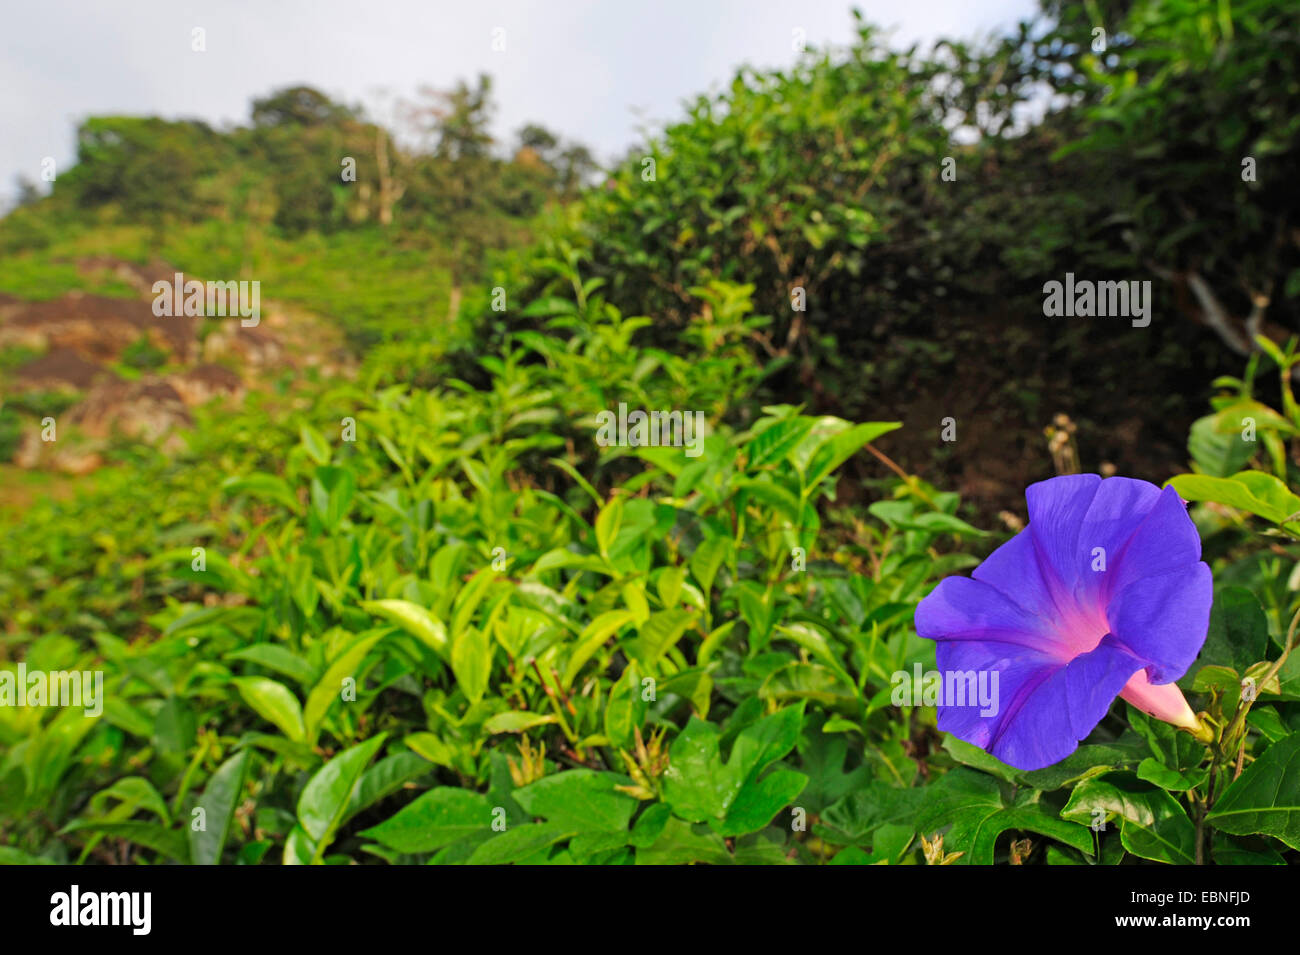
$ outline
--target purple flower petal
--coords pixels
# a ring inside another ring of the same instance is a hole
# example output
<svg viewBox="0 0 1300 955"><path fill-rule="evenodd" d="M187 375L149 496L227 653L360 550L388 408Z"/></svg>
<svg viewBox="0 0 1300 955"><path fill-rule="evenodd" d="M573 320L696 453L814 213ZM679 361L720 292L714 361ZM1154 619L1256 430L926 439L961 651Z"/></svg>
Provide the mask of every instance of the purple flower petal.
<svg viewBox="0 0 1300 955"><path fill-rule="evenodd" d="M1033 652L1054 652L1061 661L1069 657L1069 648L1057 630L1053 619L1028 612L1004 593L979 580L951 576L942 581L918 606L915 616L916 631L921 637L942 641L987 641L1016 645Z"/></svg>
<svg viewBox="0 0 1300 955"><path fill-rule="evenodd" d="M1157 715L1193 729L1199 724L1176 687L1168 686L1192 664L1205 639L1213 587L1209 568L1201 561L1197 532L1176 492L1134 479L1074 475L1036 483L1026 490L1031 520L1026 530L995 551L969 578L946 578L918 606L915 619L918 635L937 642L936 658L942 675L956 687L983 675L985 687L998 674L998 706L962 705L948 697L939 706L939 727L989 751L1006 763L1028 770L1051 764L1071 753L1103 717L1121 690Z"/></svg>
<svg viewBox="0 0 1300 955"><path fill-rule="evenodd" d="M1030 521L1027 530L1031 535L1044 563L1043 575L1061 612L1073 612L1076 607L1075 591L1082 573L1087 570L1086 564L1081 565L1078 544L1081 527L1102 480L1096 475L1071 475L1036 483L1026 490Z"/></svg>
<svg viewBox="0 0 1300 955"><path fill-rule="evenodd" d="M1101 481L1079 527L1076 550L1070 567L1059 567L1058 572L1072 585L1077 604L1090 608L1103 607L1109 584L1119 566L1126 546L1160 497L1160 491L1154 484L1120 477L1113 477Z"/></svg>
<svg viewBox="0 0 1300 955"><path fill-rule="evenodd" d="M1000 709L996 717L981 717L977 708L944 706L939 711L939 728L983 747L1005 763L1028 771L1056 763L1073 752L1106 714L1112 702L1133 675L1143 668L1144 662L1108 634L1096 648L1064 664L1026 658L1004 662L999 681ZM971 645L940 644L940 671L977 669L978 654ZM995 666L998 660L987 658L984 665ZM968 652L951 652L957 646ZM977 721L986 725L973 730Z"/></svg>
<svg viewBox="0 0 1300 955"><path fill-rule="evenodd" d="M1042 619L1035 629L1050 633L1062 613L1044 571L1045 561L1036 544L1033 534L1027 528L999 547L979 566L972 572L972 578L998 590L1028 614Z"/></svg>
<svg viewBox="0 0 1300 955"><path fill-rule="evenodd" d="M1115 637L1145 661L1148 679L1155 684L1169 683L1180 678L1196 658L1206 638L1213 593L1212 576L1207 565L1198 562L1187 568L1158 576L1140 579L1127 586L1108 606L1108 619Z"/></svg>
<svg viewBox="0 0 1300 955"><path fill-rule="evenodd" d="M1155 505L1144 516L1111 566L1107 597L1112 598L1135 581L1146 577L1159 576L1182 569L1188 569L1199 562L1201 554L1201 542L1195 526L1188 516L1185 505L1171 486L1161 492Z"/></svg>

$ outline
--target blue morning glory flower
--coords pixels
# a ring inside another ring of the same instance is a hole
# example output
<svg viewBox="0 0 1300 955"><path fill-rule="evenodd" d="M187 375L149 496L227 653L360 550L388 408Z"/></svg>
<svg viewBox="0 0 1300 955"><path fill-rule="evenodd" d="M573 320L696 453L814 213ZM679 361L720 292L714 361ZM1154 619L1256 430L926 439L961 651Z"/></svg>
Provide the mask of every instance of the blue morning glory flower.
<svg viewBox="0 0 1300 955"><path fill-rule="evenodd" d="M914 619L919 636L937 641L937 665L947 684L952 675L996 674L997 710L964 701L940 700L938 728L982 748L1009 765L1027 770L1048 766L1070 755L1105 715L1117 695L1154 717L1199 733L1205 731L1174 682L1186 672L1205 641L1212 598L1212 574L1200 557L1200 539L1176 491L1130 478L1068 475L1033 484L1026 491L1030 520L1027 528L994 552L968 577L945 578L919 605Z"/></svg>

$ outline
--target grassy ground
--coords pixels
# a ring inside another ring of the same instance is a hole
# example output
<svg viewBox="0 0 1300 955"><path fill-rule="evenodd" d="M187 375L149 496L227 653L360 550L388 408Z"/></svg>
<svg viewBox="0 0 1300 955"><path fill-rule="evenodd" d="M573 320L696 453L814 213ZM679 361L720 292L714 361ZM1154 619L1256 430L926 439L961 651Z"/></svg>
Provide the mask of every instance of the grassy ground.
<svg viewBox="0 0 1300 955"><path fill-rule="evenodd" d="M108 255L142 265L159 260L200 278L259 280L262 297L296 305L339 321L351 341L363 343L410 335L413 328L432 327L446 319L452 275L445 252L432 242L378 231L280 238L234 224L213 222L171 229L161 237L147 227L121 226L69 231L45 247L0 257L0 292L31 300L49 299L74 290L119 297L133 297L138 294L129 284L109 272L87 273L77 269L76 260Z"/></svg>

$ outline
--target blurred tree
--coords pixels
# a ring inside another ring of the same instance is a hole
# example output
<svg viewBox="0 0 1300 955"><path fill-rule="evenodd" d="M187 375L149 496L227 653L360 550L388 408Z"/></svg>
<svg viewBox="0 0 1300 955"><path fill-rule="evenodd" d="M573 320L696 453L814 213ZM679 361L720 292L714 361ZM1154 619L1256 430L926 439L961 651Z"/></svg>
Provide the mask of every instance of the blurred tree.
<svg viewBox="0 0 1300 955"><path fill-rule="evenodd" d="M15 178L15 207L29 206L38 202L41 197L40 189L36 182L20 173Z"/></svg>
<svg viewBox="0 0 1300 955"><path fill-rule="evenodd" d="M530 149L537 153L540 157L549 162L552 154L559 145L560 138L544 127L536 124L527 124L518 131L517 136L519 147Z"/></svg>
<svg viewBox="0 0 1300 955"><path fill-rule="evenodd" d="M260 127L293 125L306 126L335 125L356 118L356 110L332 100L322 92L307 86L294 86L277 90L265 98L253 100L251 113L254 125Z"/></svg>
<svg viewBox="0 0 1300 955"><path fill-rule="evenodd" d="M1123 227L1123 239L1141 265L1170 282L1180 309L1212 330L1236 354L1255 351L1255 336L1267 332L1280 339L1300 325L1300 116L1300 23L1294 3L1275 0L1171 0L1091 5L1092 19L1054 0L1047 8L1060 18L1046 58L1058 66L1068 53L1073 86L1087 90L1084 131L1058 157L1080 150L1110 171L1113 185L1105 209ZM1109 28L1106 51L1094 52L1087 41L1102 24Z"/></svg>

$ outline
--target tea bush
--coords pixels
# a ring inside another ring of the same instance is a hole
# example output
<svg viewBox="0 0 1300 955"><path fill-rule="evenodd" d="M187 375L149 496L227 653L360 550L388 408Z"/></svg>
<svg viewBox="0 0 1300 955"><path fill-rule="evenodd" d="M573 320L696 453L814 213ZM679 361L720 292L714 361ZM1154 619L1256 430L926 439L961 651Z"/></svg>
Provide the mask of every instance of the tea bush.
<svg viewBox="0 0 1300 955"><path fill-rule="evenodd" d="M630 344L641 320L624 320L595 296L563 308L570 339L522 337L516 351L485 360L493 388L324 394L280 466L253 470L284 431L255 413L226 426L220 444L244 449L244 473L209 483L230 461L152 468L147 485L173 489L161 513L124 486L109 485L94 505L117 533L95 535L61 564L29 553L8 554L5 581L33 668L103 667L109 688L101 719L5 708L5 817L18 819L14 851L90 859L120 840L156 859L257 862L270 850L292 862L365 856L524 859L560 842L575 859L652 859L781 859L797 845L767 824L797 793L813 787L802 808L816 814L842 797L854 780L912 781L908 723L889 718L887 676L923 650L909 626L911 606L934 577L968 558L932 559L929 549L977 533L953 515L957 500L916 483L902 487L872 524L824 525L818 504L834 498L837 466L892 426L801 416L794 407L771 408L743 432L718 424L693 459L674 446L564 452L581 420L621 400L645 408L697 408L721 419L720 382L733 392L756 369L709 317L696 328L717 356L694 364ZM326 440L320 410L333 405L355 420L356 441ZM128 632L121 603L153 605L145 635ZM498 843L489 811L481 826L464 822L482 805L505 814L509 837ZM871 758L849 754L848 738L870 725L878 746ZM744 292L720 285L701 293L743 315ZM176 523L171 509L198 516L207 505L216 521ZM33 548L73 535L48 526ZM209 817L206 831L186 827L197 808ZM591 812L601 828L569 828ZM28 524L59 519L51 505ZM524 826L526 807L547 821ZM428 790L403 807L410 787Z"/></svg>
<svg viewBox="0 0 1300 955"><path fill-rule="evenodd" d="M1205 653L1185 685L1215 716L1224 740L1212 749L1135 710L1111 716L1071 758L1040 771L1020 772L935 729L933 708L894 706L900 677L935 666L933 645L916 637L912 613L936 580L973 565L988 536L958 517L958 499L902 472L878 483L866 510L838 504L840 466L898 425L809 416L792 406L766 406L750 421L731 407L762 379L747 347L748 289L720 283L697 290L698 362L636 344L646 319L625 318L572 270L573 295L529 304L550 334L519 330L501 354L482 358L483 389L449 378L436 388L337 386L200 422L193 449L173 461L140 450L93 495L39 506L22 519L0 564L11 645L33 671L100 669L106 678L102 712L0 707L0 813L4 861L706 863L1117 862L1127 856L1160 861L1280 861L1295 843L1294 814L1276 794L1298 756L1296 665L1266 662L1295 596L1274 578L1269 614L1239 585L1220 592ZM698 447L599 445L594 417L623 403L636 409L699 409L707 423ZM1175 479L1183 496L1252 509L1290 534L1300 503L1277 477L1215 478L1214 472ZM1192 437L1198 462L1241 411L1248 385ZM1298 426L1293 403L1265 418L1265 449ZM1242 702L1240 677L1254 674L1260 697ZM1244 773L1222 761L1241 742Z"/></svg>

